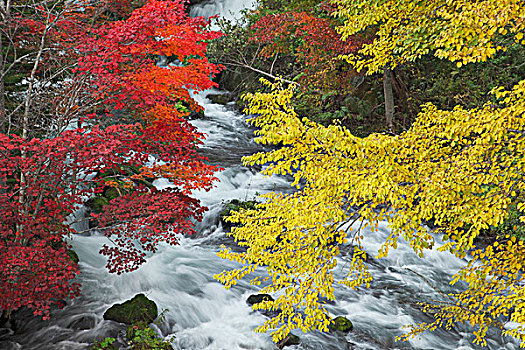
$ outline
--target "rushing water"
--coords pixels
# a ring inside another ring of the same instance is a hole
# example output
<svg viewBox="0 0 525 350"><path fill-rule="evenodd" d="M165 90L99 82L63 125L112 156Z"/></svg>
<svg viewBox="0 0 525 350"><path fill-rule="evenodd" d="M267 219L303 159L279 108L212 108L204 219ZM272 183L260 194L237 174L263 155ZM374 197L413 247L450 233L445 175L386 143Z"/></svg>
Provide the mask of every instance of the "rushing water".
<svg viewBox="0 0 525 350"><path fill-rule="evenodd" d="M107 239L100 235L74 236L71 243L80 257L82 296L68 304L64 309L52 311L52 321L42 321L36 318L19 324L15 335L6 329L0 329L0 349L88 349L94 340L109 336L116 337L121 345L125 347L123 325L101 319L104 311L114 303L126 300L138 293L144 293L166 311L157 331L172 342L175 349L214 350L275 349L269 335L253 333L253 329L264 321L264 316L251 310L244 300L257 289L243 281L227 292L213 279L213 275L225 269L235 268L237 264L219 259L216 255L219 245L229 243L218 221L218 214L224 201L231 199L253 199L260 193L271 191L289 191L289 182L283 178L264 178L258 173L241 165L239 157L261 150L252 140L252 131L245 121L246 117L223 106L212 104L202 94L195 97L205 108L205 119L192 121L194 125L208 136L202 150L212 162L220 165L226 169L218 174L219 181L213 191L194 193L209 209L202 222L198 224L196 237L183 237L178 246L162 246L138 271L119 276L110 274L104 269L105 259L97 253ZM445 253L428 252L423 260L418 258L406 243L400 242L397 250L391 252L389 258L369 261L370 269L375 279L370 289L353 292L341 286L336 287L337 302L326 307L333 316L345 315L354 322L354 330L347 335L293 332L301 337L301 344L290 349L476 349L471 343L472 336L460 327L453 330L422 334L421 338L404 343L394 342L395 336L402 334L404 325L429 320L415 302L437 296L435 291L412 270L422 275L438 288L447 292L449 277L466 262ZM230 8L237 12L244 6L241 0L200 6L196 14L209 15L218 9L222 13L228 13ZM388 235L388 229L383 225L377 233L366 232L365 250L373 254ZM517 349L516 344L494 332L489 334L489 349ZM336 276L342 277L347 261L343 255L336 270ZM161 188L170 184L158 180L156 186Z"/></svg>
<svg viewBox="0 0 525 350"><path fill-rule="evenodd" d="M4 336L0 342L0 349L88 349L93 340L110 336L117 337L123 345L123 327L111 321L104 321L101 316L110 305L126 300L138 293L144 293L166 311L164 321L158 330L163 336L170 338L175 349L213 350L260 349L274 349L269 335L255 334L252 330L264 321L264 316L251 310L244 300L257 290L244 281L227 292L212 278L213 274L238 266L215 256L220 243L228 242L218 220L218 214L224 201L235 198L252 199L259 193L275 190L289 191L288 181L283 178L266 178L240 164L240 157L261 149L253 143L251 130L245 122L246 117L219 105L212 104L200 94L197 99L206 108L205 119L193 121L196 127L208 135L202 151L213 161L226 169L218 174L220 180L212 191L194 194L210 209L198 227L197 237L183 237L179 246L163 246L137 271L121 276L110 274L104 269L105 259L97 253L106 238L99 235L73 237L72 244L80 257L82 296L63 309L54 311L51 321L32 320L20 325L16 335ZM375 279L370 289L354 292L342 287L336 287L337 302L327 308L334 315L346 315L354 322L355 330L346 336L315 332L306 335L296 332L302 339L298 349L473 349L470 335L459 328L449 332L441 331L424 334L420 339L405 343L394 343L394 336L402 334L403 325L429 320L418 308L416 301L436 296L435 291L413 271L423 275L437 287L447 291L449 276L466 262L445 253L428 252L424 260L417 257L407 244L402 243L386 259L372 260L369 265ZM373 254L389 233L383 225L377 233L367 235L365 249ZM517 347L495 333L490 335L489 349L513 349ZM342 277L346 261L343 256L335 274ZM155 184L160 188L169 184L159 181Z"/></svg>
<svg viewBox="0 0 525 350"><path fill-rule="evenodd" d="M219 14L223 18L231 20L239 19L243 10L250 9L254 9L256 5L257 1L255 0L205 0L198 4L192 6L190 13L190 15L195 16L207 16L207 17Z"/></svg>

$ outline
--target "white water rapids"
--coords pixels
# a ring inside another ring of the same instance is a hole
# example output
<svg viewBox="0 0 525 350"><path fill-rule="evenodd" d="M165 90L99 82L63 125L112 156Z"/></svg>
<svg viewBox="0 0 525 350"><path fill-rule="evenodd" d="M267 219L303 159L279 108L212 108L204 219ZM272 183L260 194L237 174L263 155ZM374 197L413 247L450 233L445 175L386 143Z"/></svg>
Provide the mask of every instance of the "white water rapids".
<svg viewBox="0 0 525 350"><path fill-rule="evenodd" d="M200 130L208 135L202 150L212 162L226 168L218 174L219 181L213 191L194 193L209 210L205 215L203 222L198 224L196 237L182 237L178 246L163 245L139 270L120 276L108 273L104 268L105 259L97 253L107 239L99 235L73 237L72 244L80 259L82 296L70 302L64 309L52 311L52 321L31 320L18 325L16 335L0 329L0 349L64 349L89 349L94 340L110 336L118 338L124 345L124 327L114 322L101 319L104 312L112 304L127 300L139 293L143 293L156 302L160 309L165 309L164 320L157 330L163 336L170 339L175 349L210 350L275 349L269 334L255 334L252 329L264 322L265 316L251 310L245 301L249 295L258 292L254 287L243 281L230 290L226 290L212 278L214 274L238 266L215 256L220 244L231 244L218 222L218 214L224 201L231 199L254 199L257 194L275 190L290 191L289 182L283 178L265 178L240 164L240 157L261 149L252 142L252 131L245 122L246 117L223 106L212 104L201 94L195 98L205 107L205 118L191 122ZM400 242L397 250L391 252L389 258L378 260L372 259L369 265L374 278L371 288L353 292L342 286L336 287L337 302L327 306L332 316L345 315L354 323L354 330L347 335L314 332L309 334L293 331L302 338L300 345L287 348L317 350L346 349L478 349L471 342L472 336L460 327L450 331L439 331L423 334L421 338L404 343L394 341L395 336L403 334L403 325L430 320L415 302L438 295L426 282L407 268L422 275L443 291L451 291L448 283L450 275L466 263L446 253L427 252L424 259L418 258L406 243ZM230 4L227 0L194 8L193 14L210 15L215 11L228 14L231 9L237 13L244 5L241 0L234 0ZM363 232L368 237L364 248L373 256L388 234L387 228L383 225L377 233ZM518 349L517 344L493 331L488 338L489 349ZM346 261L343 257L335 273L340 278L343 274ZM169 184L158 181L156 185L161 188Z"/></svg>
<svg viewBox="0 0 525 350"><path fill-rule="evenodd" d="M264 316L251 310L244 300L257 290L244 281L228 291L213 279L213 274L237 266L216 256L219 244L229 242L218 222L218 214L224 201L235 198L252 199L259 193L275 190L289 191L288 181L283 178L264 178L259 174L240 165L240 157L260 149L252 141L251 130L245 122L246 117L219 105L212 104L200 94L197 99L205 108L206 118L192 122L196 127L208 135L202 150L212 162L220 164L226 169L217 175L220 180L212 191L194 194L210 209L198 227L197 237L182 238L179 246L163 246L137 271L119 276L107 272L104 267L105 259L97 253L106 238L102 236L75 236L71 242L80 257L82 296L64 308L53 312L51 321L32 320L19 326L17 334L8 336L0 334L0 349L88 349L94 340L110 336L123 339L123 327L115 322L102 320L103 312L114 303L124 301L139 293L144 293L166 311L165 320L158 331L171 340L175 349L210 350L275 349L268 334L254 334L253 329L264 321ZM415 302L438 295L427 283L406 268L418 272L443 291L449 290L448 282L450 275L465 263L447 253L427 252L424 260L418 258L407 244L400 243L397 250L391 252L389 258L370 261L371 271L375 279L370 289L354 292L340 286L336 288L337 302L327 308L334 316L345 315L353 321L355 329L346 336L316 332L306 335L296 332L302 339L296 349L476 349L471 343L472 336L460 329L423 334L422 338L405 343L394 342L394 337L403 333L403 325L430 319L420 311ZM388 234L387 227L380 227L380 232L367 235L365 249L373 254ZM489 338L489 349L514 349L518 347L495 332ZM345 262L344 258L336 270L336 275L342 276ZM168 185L159 181L156 185L160 187Z"/></svg>

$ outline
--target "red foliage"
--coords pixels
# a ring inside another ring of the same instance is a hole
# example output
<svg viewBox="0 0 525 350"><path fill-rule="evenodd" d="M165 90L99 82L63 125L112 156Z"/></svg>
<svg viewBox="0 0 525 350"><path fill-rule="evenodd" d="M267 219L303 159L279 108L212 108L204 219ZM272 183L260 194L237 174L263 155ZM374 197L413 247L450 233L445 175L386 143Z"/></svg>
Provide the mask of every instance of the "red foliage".
<svg viewBox="0 0 525 350"><path fill-rule="evenodd" d="M293 55L297 61L304 69L303 84L314 84L320 87L327 84L342 89L348 89L349 77L356 74L351 69L339 70L337 65L344 65L343 61L336 59L340 55L357 51L364 41L357 37L342 42L340 35L334 29L334 24L330 19L317 17L305 12L285 12L276 14L267 15L258 20L251 28L253 32L252 40L264 45L261 53L263 57L270 58L278 54Z"/></svg>
<svg viewBox="0 0 525 350"><path fill-rule="evenodd" d="M179 1L149 1L145 6L134 11L126 21L117 21L94 30L79 48L85 55L79 62L77 70L83 74L92 75L94 84L97 88L98 98L109 98L119 110L133 105L137 108L149 108L158 104L165 104L171 101L185 101L198 108L193 102L187 89L198 91L213 87L214 83L209 78L211 74L217 73L217 67L209 63L205 55L207 41L219 37L219 33L205 30L210 21L201 17L189 18L184 11L184 4ZM181 66L172 66L168 69L156 66L157 55L174 56L181 62Z"/></svg>
<svg viewBox="0 0 525 350"><path fill-rule="evenodd" d="M78 267L69 260L64 238L74 233L66 219L87 199L101 193L109 187L114 187L121 195L111 200L101 213L93 215L101 231L110 238L114 246L104 246L101 252L108 256L108 267L111 272L120 273L133 270L145 261L145 251L155 251L158 243L177 244L177 235L193 233L193 221L201 219L204 208L190 195L192 190L211 187L216 167L205 163L206 159L196 151L203 137L184 118L187 112L180 108L182 102L196 110L201 109L192 98L187 89L198 91L215 86L210 77L217 73L217 67L209 62L205 56L207 41L220 35L206 29L209 23L207 19L187 17L182 1L150 1L143 7L134 11L127 20L97 25L90 27L80 19L72 26L73 17L53 29L52 38L68 52L70 61L79 57L74 78L83 83L94 98L102 101L106 107L120 112L87 115L79 121L79 128L58 133L55 137L46 139L24 139L15 135L0 134L0 242L0 310L13 310L26 305L47 317L50 306L78 295L79 285L70 281L78 272ZM156 65L156 57L160 54L177 57L181 64L163 68ZM169 179L174 186L160 191L147 183L161 177ZM29 36L42 30L36 21L23 24L28 28L32 26ZM126 166L141 170L134 174L121 172ZM75 26L74 41L63 31ZM114 125L104 128L112 120Z"/></svg>

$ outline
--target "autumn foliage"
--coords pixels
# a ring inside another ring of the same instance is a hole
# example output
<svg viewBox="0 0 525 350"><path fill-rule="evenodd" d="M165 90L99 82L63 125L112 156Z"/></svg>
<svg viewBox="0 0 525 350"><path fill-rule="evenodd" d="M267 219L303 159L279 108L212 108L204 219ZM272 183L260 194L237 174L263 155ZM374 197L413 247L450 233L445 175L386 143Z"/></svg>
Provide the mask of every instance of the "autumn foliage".
<svg viewBox="0 0 525 350"><path fill-rule="evenodd" d="M367 253L384 259L403 239L422 260L429 249L436 249L469 260L451 278L452 292L440 291L422 276L440 296L434 300L419 303L431 317L429 321L409 326L407 333L397 339L407 340L426 331L453 330L459 325L472 334L474 344L486 346L490 328L497 328L502 335L515 338L525 348L525 244L521 236L492 237L492 242L481 248L476 241L484 230L503 224L514 205L520 221L525 223L524 182L525 156L525 79L510 88L498 87L489 92L492 101L469 109L459 105L449 109L441 109L429 102L421 106L421 111L412 126L398 135L372 134L362 139L341 125L322 126L298 115L293 107L294 84L272 83L263 80L269 91L246 94L251 123L258 128L256 142L283 146L243 158L246 165L264 165L263 174L292 176L297 190L290 193L267 193L259 207L233 213L229 220L237 225L230 234L245 250L222 249L218 256L240 263L241 267L218 273L215 277L229 288L261 267L267 271L268 277L249 279L253 285L263 285L260 293L274 293L277 298L254 305L253 309L278 311L255 330L263 332L272 331L274 341L281 341L294 329L328 331L331 320L326 303L335 300L334 285L338 283L355 290L370 286L373 277L368 267ZM364 45L356 52L344 57L356 68L370 74L417 60L428 54L455 62L458 69L466 64L485 61L511 46L524 44L525 5L522 1L481 1L335 0L337 14L344 24L337 29L345 40L374 27L374 40ZM365 233L360 228L369 227L372 236L381 222L387 222L389 235L375 252L364 252ZM341 267L347 274L337 282L334 276L341 248L352 246L351 258ZM352 227L356 214L363 221L356 233ZM275 28L276 49L280 44L279 29ZM430 221L435 228L432 233L426 225ZM264 38L269 42L273 39L269 31ZM444 242L438 249L436 235Z"/></svg>
<svg viewBox="0 0 525 350"><path fill-rule="evenodd" d="M338 59L338 55L345 55L356 51L363 44L363 39L356 37L344 42L334 28L333 20L316 16L312 13L302 12L288 12L265 15L254 23L251 28L253 34L250 40L263 45L260 54L263 58L270 60L281 55L292 55L303 68L302 76L297 79L298 83L308 85L309 89L316 88L325 90L334 89L346 90L351 89L350 78L356 74L352 69L343 69L345 62Z"/></svg>
<svg viewBox="0 0 525 350"><path fill-rule="evenodd" d="M37 69L27 78L37 86L38 72L69 71L68 79L62 82L64 88L51 96L39 95L36 87L30 92L36 97L27 102L25 116L12 113L20 119L16 133L4 131L0 136L0 260L0 310L10 311L26 305L47 318L50 306L79 295L79 285L71 282L79 268L67 256L68 245L65 239L72 234L72 215L87 199L99 196L111 189L117 194L90 221L110 239L111 245L105 245L100 252L107 255L109 271L119 273L135 270L145 260L146 252L154 252L158 243L177 244L177 235L193 233L193 221L201 219L204 208L190 194L193 189L210 189L216 167L208 165L197 149L203 137L187 121L188 109L202 110L191 96L190 90L199 91L215 86L210 78L219 70L204 57L208 40L218 37L219 33L207 30L208 19L187 17L182 1L151 1L131 12L126 2L100 3L104 7L67 8L68 1L59 12L41 7L26 20L24 11L10 18L10 26L25 29L18 34L19 46L33 42L35 50L44 47L38 43L49 42L50 52L60 52L60 60L34 60ZM152 182L161 177L169 180L173 186L162 190L156 189ZM163 68L157 65L159 55L169 56L175 63ZM121 16L129 14L125 20L107 21L113 10ZM46 122L34 129L28 121L40 118ZM48 50L41 50L44 58Z"/></svg>

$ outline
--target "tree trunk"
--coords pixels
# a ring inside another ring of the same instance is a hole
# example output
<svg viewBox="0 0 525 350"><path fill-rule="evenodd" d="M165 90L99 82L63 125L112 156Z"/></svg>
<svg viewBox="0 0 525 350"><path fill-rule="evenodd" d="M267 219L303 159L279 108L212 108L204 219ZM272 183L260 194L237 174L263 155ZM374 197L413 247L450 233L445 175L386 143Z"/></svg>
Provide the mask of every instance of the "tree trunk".
<svg viewBox="0 0 525 350"><path fill-rule="evenodd" d="M0 132L5 132L5 126L7 122L6 120L7 114L6 108L5 89L5 84L4 82L5 78L3 75L4 69L3 44L2 40L3 40L2 34L0 32Z"/></svg>
<svg viewBox="0 0 525 350"><path fill-rule="evenodd" d="M394 105L394 99L392 83L392 78L393 76L391 68L385 67L383 77L384 96L385 102L385 113L386 125L390 133L393 133L393 119L395 106Z"/></svg>

